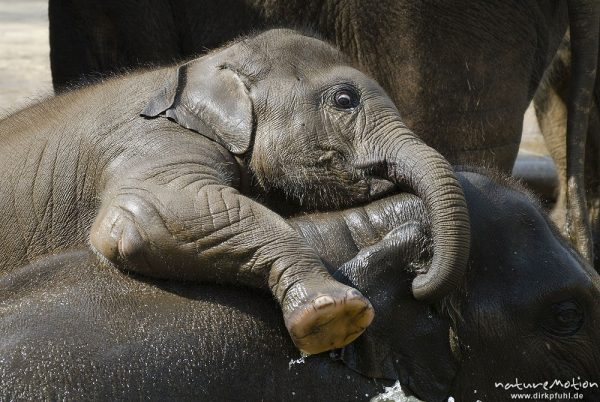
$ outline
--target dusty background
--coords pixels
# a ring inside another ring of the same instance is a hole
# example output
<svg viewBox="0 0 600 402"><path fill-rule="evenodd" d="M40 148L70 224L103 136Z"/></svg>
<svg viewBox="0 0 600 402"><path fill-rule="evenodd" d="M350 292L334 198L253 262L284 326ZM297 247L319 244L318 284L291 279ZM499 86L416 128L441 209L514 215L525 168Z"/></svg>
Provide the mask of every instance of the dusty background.
<svg viewBox="0 0 600 402"><path fill-rule="evenodd" d="M49 59L47 0L0 0L0 116L4 116L23 107L34 100L42 98L52 93ZM545 148L531 107L525 115L525 122L522 148L535 153L545 153Z"/></svg>
<svg viewBox="0 0 600 402"><path fill-rule="evenodd" d="M49 60L48 25L47 12L47 0L0 0L0 116L5 115L11 111L15 111L32 100L52 93Z"/></svg>

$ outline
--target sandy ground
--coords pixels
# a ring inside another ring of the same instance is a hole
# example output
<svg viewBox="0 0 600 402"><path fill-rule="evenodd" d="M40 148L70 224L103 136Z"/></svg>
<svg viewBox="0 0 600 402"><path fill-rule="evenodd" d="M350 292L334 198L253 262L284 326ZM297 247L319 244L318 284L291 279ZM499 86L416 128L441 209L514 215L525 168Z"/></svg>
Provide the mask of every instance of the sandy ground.
<svg viewBox="0 0 600 402"><path fill-rule="evenodd" d="M47 0L0 0L0 117L20 108L34 100L44 97L52 93L49 59ZM522 149L528 152L539 154L547 153L533 112L530 108L525 115L525 123L523 133Z"/></svg>
<svg viewBox="0 0 600 402"><path fill-rule="evenodd" d="M0 0L0 115L4 115L11 111L17 110L32 100L45 96L52 93L49 59L47 0Z"/></svg>

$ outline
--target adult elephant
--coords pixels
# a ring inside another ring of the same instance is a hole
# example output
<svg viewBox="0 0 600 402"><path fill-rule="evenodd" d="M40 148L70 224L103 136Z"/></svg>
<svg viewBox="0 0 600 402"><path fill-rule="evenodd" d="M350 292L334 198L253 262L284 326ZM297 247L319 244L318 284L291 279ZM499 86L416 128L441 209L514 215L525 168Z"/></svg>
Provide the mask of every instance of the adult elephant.
<svg viewBox="0 0 600 402"><path fill-rule="evenodd" d="M45 256L0 278L0 389L6 399L56 399L299 400L366 400L397 379L405 389L428 401L440 401L452 396L459 400L503 401L519 392L579 392L586 401L599 399L600 349L597 340L600 333L600 277L557 235L531 197L502 180L467 171L459 175L472 217L472 248L469 271L460 289L435 305L417 301L411 295L411 278L429 264L430 237L422 200L403 193L358 209L299 217L292 223L332 268L334 275L367 295L378 312L373 323L357 341L332 356L323 353L300 362L271 296L246 289L213 285L192 286L160 281L143 282L102 266L84 250ZM524 384L534 384L535 390L517 391Z"/></svg>
<svg viewBox="0 0 600 402"><path fill-rule="evenodd" d="M589 230L586 219L579 140L585 131L585 116L589 103L589 89L593 84L596 61L594 53L598 39L598 3L592 0L548 1L457 1L427 0L416 2L407 0L360 1L316 0L229 0L225 1L157 0L108 0L103 2L74 0L49 0L52 75L55 88L59 90L85 76L108 73L140 65L170 62L195 55L250 31L272 26L309 26L353 58L359 67L373 76L391 96L411 129L454 164L487 165L510 172L519 147L523 115L546 68L555 52L568 24L576 39L577 64L572 101L569 108L573 116L570 134L574 156L569 175L573 184L569 190L571 239L586 258L592 255Z"/></svg>

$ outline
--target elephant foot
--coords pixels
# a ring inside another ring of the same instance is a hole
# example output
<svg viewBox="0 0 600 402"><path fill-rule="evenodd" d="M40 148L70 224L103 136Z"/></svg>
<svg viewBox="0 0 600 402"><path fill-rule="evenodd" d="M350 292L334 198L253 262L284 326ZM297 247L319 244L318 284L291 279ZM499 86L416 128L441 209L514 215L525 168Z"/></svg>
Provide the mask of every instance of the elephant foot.
<svg viewBox="0 0 600 402"><path fill-rule="evenodd" d="M361 335L374 319L374 311L369 301L357 290L338 283L340 289L335 289L335 291L327 294L320 294L294 309L284 314L286 326L296 346L303 352L309 354L316 354L347 345Z"/></svg>

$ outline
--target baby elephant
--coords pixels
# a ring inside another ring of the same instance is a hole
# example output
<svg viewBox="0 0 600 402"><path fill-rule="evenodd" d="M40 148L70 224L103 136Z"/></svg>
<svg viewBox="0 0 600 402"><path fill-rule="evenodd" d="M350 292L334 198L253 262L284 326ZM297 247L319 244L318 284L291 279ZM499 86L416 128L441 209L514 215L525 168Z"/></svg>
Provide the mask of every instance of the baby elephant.
<svg viewBox="0 0 600 402"><path fill-rule="evenodd" d="M349 344L370 324L374 314L370 303L358 291L333 280L315 251L275 212L255 201L281 199L301 210L337 208L376 199L398 187L409 188L422 198L431 217L434 258L428 272L417 272L412 286L415 298L434 301L446 294L461 279L469 252L469 222L463 194L450 166L440 155L416 138L404 125L394 104L374 81L350 66L336 49L321 41L289 30L274 30L240 41L182 65L127 75L69 93L32 107L0 122L3 186L0 203L8 213L0 217L5 269L40 255L90 240L96 252L121 268L158 278L228 283L270 288L282 309L286 326L299 350L312 354ZM14 201L18 199L32 199L23 205Z"/></svg>

